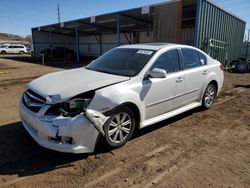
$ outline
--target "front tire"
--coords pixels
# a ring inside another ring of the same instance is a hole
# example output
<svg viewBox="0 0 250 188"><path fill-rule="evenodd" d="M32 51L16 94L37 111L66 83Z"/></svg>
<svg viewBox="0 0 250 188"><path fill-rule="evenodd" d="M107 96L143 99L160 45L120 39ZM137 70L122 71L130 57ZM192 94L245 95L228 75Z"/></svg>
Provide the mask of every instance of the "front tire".
<svg viewBox="0 0 250 188"><path fill-rule="evenodd" d="M135 120L133 112L130 108L129 108L125 106L117 110L109 119L104 126L105 138L105 140L109 147L114 148L118 148L124 145L132 136L135 129Z"/></svg>
<svg viewBox="0 0 250 188"><path fill-rule="evenodd" d="M202 101L202 107L205 109L209 109L212 105L214 102L216 96L217 90L214 84L212 83L210 83L207 87L204 94Z"/></svg>
<svg viewBox="0 0 250 188"><path fill-rule="evenodd" d="M1 54L6 54L6 51L1 51Z"/></svg>

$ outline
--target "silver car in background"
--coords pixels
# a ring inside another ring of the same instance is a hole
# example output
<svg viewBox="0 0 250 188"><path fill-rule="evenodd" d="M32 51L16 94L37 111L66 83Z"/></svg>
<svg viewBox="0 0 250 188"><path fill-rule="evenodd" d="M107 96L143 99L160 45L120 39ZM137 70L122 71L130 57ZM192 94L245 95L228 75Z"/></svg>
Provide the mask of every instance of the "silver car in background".
<svg viewBox="0 0 250 188"><path fill-rule="evenodd" d="M173 44L144 44L142 45L128 45L115 48L106 53L98 58L86 67L49 74L41 77L28 84L28 89L24 92L20 101L20 116L24 127L38 144L50 149L63 152L80 153L86 153L93 152L99 137L102 136L110 148L117 148L123 146L131 137L135 129L140 129L166 119L200 106L206 109L210 108L223 85L224 76L222 66L219 62L200 50L196 48L189 46Z"/></svg>
<svg viewBox="0 0 250 188"><path fill-rule="evenodd" d="M28 51L25 45L19 44L3 44L5 45L1 45L0 48L0 54L23 54L28 53Z"/></svg>

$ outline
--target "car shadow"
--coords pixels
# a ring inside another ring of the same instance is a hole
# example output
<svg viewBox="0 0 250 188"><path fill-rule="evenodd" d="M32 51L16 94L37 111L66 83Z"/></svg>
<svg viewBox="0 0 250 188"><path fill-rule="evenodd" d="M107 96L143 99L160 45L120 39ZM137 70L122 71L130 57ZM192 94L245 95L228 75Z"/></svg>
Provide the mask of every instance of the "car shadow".
<svg viewBox="0 0 250 188"><path fill-rule="evenodd" d="M185 118L190 116L196 113L204 111L201 107L200 107L193 109L189 111L183 113L173 117L166 120L164 120L155 124L151 126L149 126L139 130L136 130L136 131L132 139L134 139L145 135L153 131L155 131L163 127L169 126L178 121Z"/></svg>
<svg viewBox="0 0 250 188"><path fill-rule="evenodd" d="M38 145L28 134L25 130L20 122L16 122L14 123L8 124L0 126L0 175L16 175L16 174L20 177L33 175L42 173L54 170L60 168L65 168L73 166L72 162L85 159L92 155L96 155L110 152L111 149L105 145L102 136L99 140L95 152L91 154L72 154L62 153L46 149ZM140 130L137 130L131 140L138 138L158 129L164 126L168 126L172 124L177 121L187 117L197 112L201 111L200 108L195 109L177 116Z"/></svg>
<svg viewBox="0 0 250 188"><path fill-rule="evenodd" d="M17 174L20 176L27 176L41 173L53 170L58 168L62 168L72 166L71 162L87 158L87 155L74 155L65 153L61 153L49 150L42 147L37 144L28 134L24 129L21 124L21 122L14 123L0 126L0 160L0 175L10 175Z"/></svg>

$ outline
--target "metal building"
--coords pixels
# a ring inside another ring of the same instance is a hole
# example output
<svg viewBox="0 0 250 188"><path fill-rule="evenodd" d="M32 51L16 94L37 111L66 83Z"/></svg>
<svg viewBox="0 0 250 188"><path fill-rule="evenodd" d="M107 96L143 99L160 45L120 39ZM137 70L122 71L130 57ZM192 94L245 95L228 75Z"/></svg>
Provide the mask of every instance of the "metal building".
<svg viewBox="0 0 250 188"><path fill-rule="evenodd" d="M99 56L113 47L125 44L159 42L189 44L197 47L208 53L213 57L223 62L227 57L230 61L240 56L241 52L245 28L245 21L231 14L209 0L173 0L157 4L96 16L54 24L32 28L34 55L39 56L43 48L66 47L74 50L78 61L81 56Z"/></svg>

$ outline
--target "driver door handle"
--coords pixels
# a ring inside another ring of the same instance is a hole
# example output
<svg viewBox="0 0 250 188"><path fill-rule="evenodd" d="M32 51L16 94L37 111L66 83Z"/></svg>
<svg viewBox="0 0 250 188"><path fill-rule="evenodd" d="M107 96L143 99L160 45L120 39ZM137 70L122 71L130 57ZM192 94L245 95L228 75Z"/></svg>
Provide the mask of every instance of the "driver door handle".
<svg viewBox="0 0 250 188"><path fill-rule="evenodd" d="M177 83L181 83L183 81L183 77L178 77L176 81Z"/></svg>

